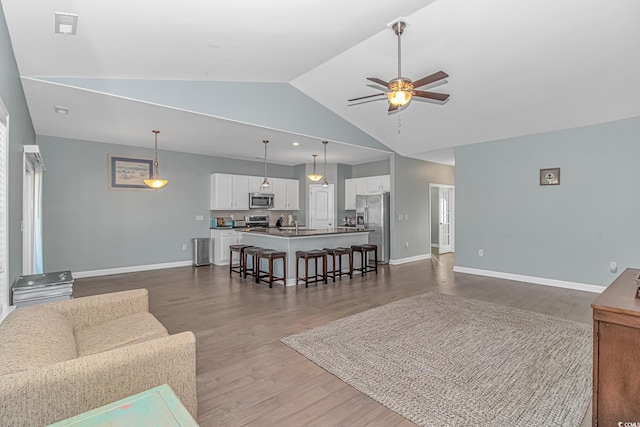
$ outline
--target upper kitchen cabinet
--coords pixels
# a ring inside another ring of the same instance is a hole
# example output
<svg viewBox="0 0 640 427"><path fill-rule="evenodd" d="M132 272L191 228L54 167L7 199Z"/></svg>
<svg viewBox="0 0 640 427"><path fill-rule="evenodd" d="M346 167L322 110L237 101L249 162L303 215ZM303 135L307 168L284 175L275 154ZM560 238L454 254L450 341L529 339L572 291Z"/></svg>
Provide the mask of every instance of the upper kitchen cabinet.
<svg viewBox="0 0 640 427"><path fill-rule="evenodd" d="M214 173L211 176L211 210L249 210L249 176Z"/></svg>
<svg viewBox="0 0 640 427"><path fill-rule="evenodd" d="M380 176L366 177L367 189L368 194L372 193L381 192L390 192L390 175L384 175Z"/></svg>
<svg viewBox="0 0 640 427"><path fill-rule="evenodd" d="M363 195L384 192L391 192L390 175L382 175L380 176L376 176L359 178L347 179L345 181L345 210L356 210L356 195Z"/></svg>
<svg viewBox="0 0 640 427"><path fill-rule="evenodd" d="M270 187L262 187L263 182L265 177L257 176L249 176L249 193L273 193L273 189ZM272 180L269 178L269 183Z"/></svg>
<svg viewBox="0 0 640 427"><path fill-rule="evenodd" d="M270 178L272 191L274 195L274 210L299 210L299 180Z"/></svg>

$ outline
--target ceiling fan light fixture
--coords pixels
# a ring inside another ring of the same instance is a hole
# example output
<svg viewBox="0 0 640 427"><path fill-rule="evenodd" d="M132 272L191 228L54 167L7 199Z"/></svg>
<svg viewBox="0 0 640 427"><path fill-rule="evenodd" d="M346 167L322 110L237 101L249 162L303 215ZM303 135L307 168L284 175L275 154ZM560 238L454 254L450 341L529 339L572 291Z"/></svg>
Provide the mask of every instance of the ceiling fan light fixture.
<svg viewBox="0 0 640 427"><path fill-rule="evenodd" d="M387 94L389 103L396 106L403 106L410 102L412 97L412 93L408 91L397 91L393 92L390 92Z"/></svg>
<svg viewBox="0 0 640 427"><path fill-rule="evenodd" d="M323 177L321 174L317 174L316 171L316 160L317 154L313 154L313 172L312 174L308 174L307 177L310 181L315 182L319 182L322 178Z"/></svg>
<svg viewBox="0 0 640 427"><path fill-rule="evenodd" d="M168 184L168 180L160 178L159 173L157 154L157 136L160 131L156 130L151 130L155 135L155 159L153 164L153 168L152 177L144 180L144 184L151 188L156 190L164 188Z"/></svg>

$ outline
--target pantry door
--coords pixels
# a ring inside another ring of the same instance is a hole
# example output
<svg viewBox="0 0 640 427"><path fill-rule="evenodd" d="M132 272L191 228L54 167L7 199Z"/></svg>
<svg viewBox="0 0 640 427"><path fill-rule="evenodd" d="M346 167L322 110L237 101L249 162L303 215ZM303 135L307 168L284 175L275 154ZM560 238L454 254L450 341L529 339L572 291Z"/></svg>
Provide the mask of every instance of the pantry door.
<svg viewBox="0 0 640 427"><path fill-rule="evenodd" d="M310 219L308 226L313 229L321 229L332 228L335 226L334 197L334 185L330 183L328 187L322 187L322 185L313 184L309 186L310 201L309 205Z"/></svg>

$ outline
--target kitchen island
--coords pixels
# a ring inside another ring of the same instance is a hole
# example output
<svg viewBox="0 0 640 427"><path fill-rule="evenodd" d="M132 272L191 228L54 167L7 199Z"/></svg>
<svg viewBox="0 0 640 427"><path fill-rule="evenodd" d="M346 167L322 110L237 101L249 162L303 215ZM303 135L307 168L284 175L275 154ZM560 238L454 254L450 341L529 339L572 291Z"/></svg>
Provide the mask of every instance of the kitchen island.
<svg viewBox="0 0 640 427"><path fill-rule="evenodd" d="M268 228L259 231L255 230L244 231L242 237L242 243L263 248L287 252L287 286L296 286L296 251L340 247L348 247L352 245L369 243L369 230L358 230L351 228L311 229L290 229ZM282 275L282 268L281 263L277 263L274 267L276 275ZM360 265L360 260L354 257L354 267ZM312 262L309 267L313 271ZM343 265L349 264L343 260Z"/></svg>

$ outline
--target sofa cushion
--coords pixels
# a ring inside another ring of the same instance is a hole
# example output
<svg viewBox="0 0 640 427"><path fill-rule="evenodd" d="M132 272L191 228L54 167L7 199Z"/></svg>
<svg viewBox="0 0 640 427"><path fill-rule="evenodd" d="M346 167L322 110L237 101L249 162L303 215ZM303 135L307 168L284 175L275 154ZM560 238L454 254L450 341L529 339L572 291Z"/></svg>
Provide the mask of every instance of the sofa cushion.
<svg viewBox="0 0 640 427"><path fill-rule="evenodd" d="M151 314L147 312L142 312L122 317L76 331L75 336L79 357L111 350L159 338L169 336L165 327Z"/></svg>
<svg viewBox="0 0 640 427"><path fill-rule="evenodd" d="M76 344L71 323L60 313L43 305L34 305L16 309L8 315L0 325L0 375L27 370L73 359L77 357Z"/></svg>

